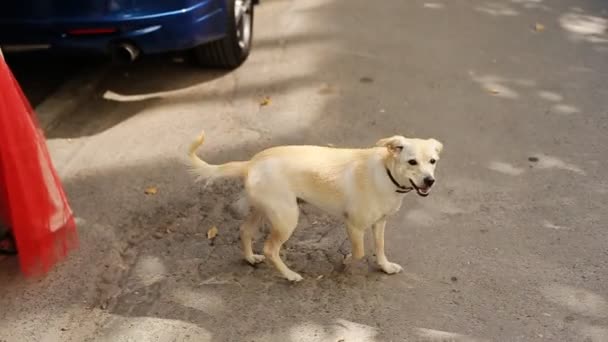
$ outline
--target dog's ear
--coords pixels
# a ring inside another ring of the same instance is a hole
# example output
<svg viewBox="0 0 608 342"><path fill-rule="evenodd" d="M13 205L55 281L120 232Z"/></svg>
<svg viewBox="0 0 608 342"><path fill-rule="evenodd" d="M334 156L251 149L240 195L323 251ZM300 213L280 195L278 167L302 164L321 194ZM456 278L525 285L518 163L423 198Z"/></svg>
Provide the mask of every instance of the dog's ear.
<svg viewBox="0 0 608 342"><path fill-rule="evenodd" d="M400 136L395 135L395 136L390 137L379 140L376 144L376 146L382 147L386 147L393 155L398 155L403 150L404 146L404 137Z"/></svg>
<svg viewBox="0 0 608 342"><path fill-rule="evenodd" d="M443 148L443 144L437 140L435 139L429 139L429 142L433 145L435 150L438 155L442 152Z"/></svg>

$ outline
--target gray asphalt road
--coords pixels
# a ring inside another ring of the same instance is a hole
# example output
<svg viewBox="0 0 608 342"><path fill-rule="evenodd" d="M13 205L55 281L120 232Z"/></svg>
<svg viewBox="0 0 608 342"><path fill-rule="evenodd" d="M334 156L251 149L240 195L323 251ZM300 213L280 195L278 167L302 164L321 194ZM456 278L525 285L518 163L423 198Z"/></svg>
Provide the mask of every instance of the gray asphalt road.
<svg viewBox="0 0 608 342"><path fill-rule="evenodd" d="M608 341L608 262L607 203L608 112L606 4L600 1L537 0L487 1L403 1L267 0L258 8L254 52L245 66L232 73L202 71L170 59L143 60L132 67L110 70L90 98L49 133L49 143L79 221L81 250L42 281L24 282L11 262L0 263L0 341L377 341ZM288 284L267 264L252 269L241 260L238 238L239 219L227 207L239 196L239 182L219 182L206 189L193 183L183 164L187 146L203 127L209 138L201 154L213 163L247 158L264 147L295 143L364 147L395 133L418 137L435 137L445 144L436 191L425 200L409 194L400 213L390 220L387 230L388 258L404 266L405 272L390 277L376 270L368 243L369 266L345 273L341 261L350 250L342 223L304 205L300 226L288 244L285 260L306 279L297 285ZM207 242L206 233L214 225L220 232L214 244ZM153 196L144 193L149 186L158 190Z"/></svg>

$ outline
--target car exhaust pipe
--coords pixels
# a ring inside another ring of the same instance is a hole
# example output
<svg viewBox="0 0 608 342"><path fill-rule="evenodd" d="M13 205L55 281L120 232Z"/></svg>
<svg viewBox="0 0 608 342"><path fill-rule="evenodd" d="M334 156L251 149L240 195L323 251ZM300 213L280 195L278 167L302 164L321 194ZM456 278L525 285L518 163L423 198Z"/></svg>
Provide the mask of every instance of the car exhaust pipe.
<svg viewBox="0 0 608 342"><path fill-rule="evenodd" d="M112 59L116 62L122 64L126 64L134 62L139 56L141 52L136 46L130 43L121 43L117 45L112 49Z"/></svg>

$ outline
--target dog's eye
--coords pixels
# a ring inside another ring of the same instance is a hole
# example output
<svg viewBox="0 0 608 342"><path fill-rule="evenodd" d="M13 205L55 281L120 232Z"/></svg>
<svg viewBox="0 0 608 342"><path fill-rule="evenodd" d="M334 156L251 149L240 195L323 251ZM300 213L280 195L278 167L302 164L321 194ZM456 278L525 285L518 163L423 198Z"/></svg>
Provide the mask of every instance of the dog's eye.
<svg viewBox="0 0 608 342"><path fill-rule="evenodd" d="M431 164L435 164L436 162L436 160L435 159L431 159L430 162Z"/></svg>
<svg viewBox="0 0 608 342"><path fill-rule="evenodd" d="M417 165L417 161L414 159L410 159L412 160L408 160L408 163L411 165Z"/></svg>

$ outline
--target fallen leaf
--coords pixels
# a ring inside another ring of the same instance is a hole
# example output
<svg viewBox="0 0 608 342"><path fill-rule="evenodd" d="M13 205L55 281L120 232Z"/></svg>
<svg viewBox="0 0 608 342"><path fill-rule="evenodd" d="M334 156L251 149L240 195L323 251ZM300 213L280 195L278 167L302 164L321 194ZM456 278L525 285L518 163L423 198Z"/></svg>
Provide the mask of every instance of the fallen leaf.
<svg viewBox="0 0 608 342"><path fill-rule="evenodd" d="M323 278L323 275L319 275L316 279L319 280Z"/></svg>
<svg viewBox="0 0 608 342"><path fill-rule="evenodd" d="M499 91L495 89L490 89L490 93L495 95L500 93L499 92Z"/></svg>
<svg viewBox="0 0 608 342"><path fill-rule="evenodd" d="M150 187L146 188L144 192L145 192L145 194L149 195L153 195L157 194L158 190L156 187Z"/></svg>
<svg viewBox="0 0 608 342"><path fill-rule="evenodd" d="M212 226L207 232L207 239L209 240L213 240L218 234L218 228L216 226Z"/></svg>
<svg viewBox="0 0 608 342"><path fill-rule="evenodd" d="M323 83L320 87L318 91L318 93L324 95L331 94L335 92L335 88L332 86L326 83Z"/></svg>
<svg viewBox="0 0 608 342"><path fill-rule="evenodd" d="M535 31L539 32L544 30L545 29L544 25L540 24L541 23L536 23L535 26Z"/></svg>
<svg viewBox="0 0 608 342"><path fill-rule="evenodd" d="M263 98L260 102L260 106L267 106L271 104L271 100L270 97L267 96Z"/></svg>

